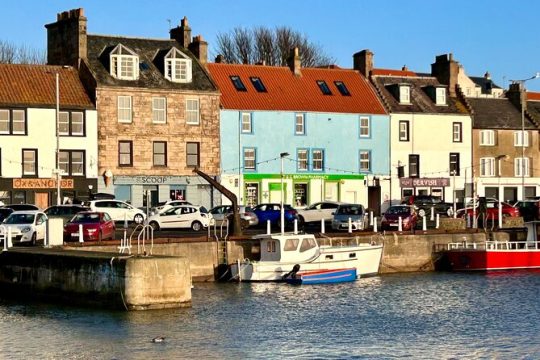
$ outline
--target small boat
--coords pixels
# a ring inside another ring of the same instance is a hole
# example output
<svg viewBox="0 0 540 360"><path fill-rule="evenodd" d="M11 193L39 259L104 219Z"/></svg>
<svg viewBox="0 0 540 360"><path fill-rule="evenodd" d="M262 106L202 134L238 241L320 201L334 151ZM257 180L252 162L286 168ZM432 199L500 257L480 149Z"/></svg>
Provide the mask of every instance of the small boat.
<svg viewBox="0 0 540 360"><path fill-rule="evenodd" d="M289 276L284 279L289 284L298 285L327 284L334 283L351 282L357 280L357 272L356 268L348 268L344 269L336 269L330 270L310 271L293 273Z"/></svg>

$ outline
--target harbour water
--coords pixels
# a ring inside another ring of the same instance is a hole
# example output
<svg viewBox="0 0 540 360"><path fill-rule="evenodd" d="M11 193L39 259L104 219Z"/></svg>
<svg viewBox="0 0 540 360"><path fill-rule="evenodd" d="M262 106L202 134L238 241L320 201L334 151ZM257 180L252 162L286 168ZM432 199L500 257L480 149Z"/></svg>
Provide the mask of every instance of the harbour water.
<svg viewBox="0 0 540 360"><path fill-rule="evenodd" d="M8 300L0 300L0 359L240 359L298 358L303 359L394 359L398 358L435 359L540 359L540 272L525 271L474 274L458 273L427 273L391 275L361 279L357 282L331 285L295 286L284 284L243 284L196 283L193 292L193 307L186 309L140 312L122 312ZM150 340L158 336L166 337L163 342L154 343Z"/></svg>

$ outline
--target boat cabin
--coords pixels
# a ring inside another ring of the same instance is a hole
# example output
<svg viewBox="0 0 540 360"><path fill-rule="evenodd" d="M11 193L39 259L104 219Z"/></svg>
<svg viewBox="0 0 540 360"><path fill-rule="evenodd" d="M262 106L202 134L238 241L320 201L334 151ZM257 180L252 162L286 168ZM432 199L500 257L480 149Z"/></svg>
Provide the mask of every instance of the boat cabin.
<svg viewBox="0 0 540 360"><path fill-rule="evenodd" d="M301 262L315 257L319 252L319 246L315 237L311 234L272 234L266 235L257 236L261 241L260 249L261 255L260 261L296 262Z"/></svg>

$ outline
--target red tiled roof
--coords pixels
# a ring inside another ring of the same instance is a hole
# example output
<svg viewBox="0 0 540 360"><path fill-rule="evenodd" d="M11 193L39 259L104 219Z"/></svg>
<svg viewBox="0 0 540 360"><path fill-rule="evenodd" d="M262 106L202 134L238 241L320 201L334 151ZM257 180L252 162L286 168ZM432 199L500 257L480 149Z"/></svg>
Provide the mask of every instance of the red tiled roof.
<svg viewBox="0 0 540 360"><path fill-rule="evenodd" d="M59 72L59 83L60 103L61 107L88 108L94 108L94 107L79 78L76 70L72 67L41 65L0 64L0 105L44 106L49 107L56 105L56 85L55 74Z"/></svg>
<svg viewBox="0 0 540 360"><path fill-rule="evenodd" d="M401 77L412 76L417 76L417 74L411 71L407 70L403 70L385 69L374 69L371 71L371 75L376 76L376 75L389 76L397 76Z"/></svg>
<svg viewBox="0 0 540 360"><path fill-rule="evenodd" d="M540 93L534 92L527 92L527 99L533 101L540 101Z"/></svg>
<svg viewBox="0 0 540 360"><path fill-rule="evenodd" d="M301 68L302 76L297 76L287 67L279 67L256 65L246 65L214 63L208 65L209 72L221 91L221 104L226 109L251 110L275 110L375 114L382 114L386 113L371 84L358 71L339 69ZM268 92L257 92L250 81L250 77L259 77L266 88ZM229 76L239 76L247 90L244 92L236 90ZM333 81L342 81L352 96L342 96ZM317 84L318 79L325 81L333 95L324 95Z"/></svg>

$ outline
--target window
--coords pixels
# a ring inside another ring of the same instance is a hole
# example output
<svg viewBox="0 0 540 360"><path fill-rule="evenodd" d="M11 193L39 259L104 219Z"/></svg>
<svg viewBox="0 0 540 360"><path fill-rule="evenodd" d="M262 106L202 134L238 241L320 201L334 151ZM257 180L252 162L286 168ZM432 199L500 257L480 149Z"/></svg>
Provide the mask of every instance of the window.
<svg viewBox="0 0 540 360"><path fill-rule="evenodd" d="M462 123L460 122L454 122L453 125L453 132L452 139L453 137L453 142L462 142Z"/></svg>
<svg viewBox="0 0 540 360"><path fill-rule="evenodd" d="M131 123L132 121L132 100L131 96L118 96L118 122L125 123Z"/></svg>
<svg viewBox="0 0 540 360"><path fill-rule="evenodd" d="M138 68L139 58L133 51L120 44L112 50L110 57L110 75L118 79L131 80L137 80L139 73L139 66Z"/></svg>
<svg viewBox="0 0 540 360"><path fill-rule="evenodd" d="M242 125L241 132L244 133L252 133L252 114L250 113L242 113L241 116L242 121Z"/></svg>
<svg viewBox="0 0 540 360"><path fill-rule="evenodd" d="M529 158L515 158L514 164L514 168L515 176L518 177L525 176L523 177L528 177L530 176L529 167Z"/></svg>
<svg viewBox="0 0 540 360"><path fill-rule="evenodd" d="M153 165L156 166L167 166L167 143L165 142L160 141L157 141L153 142Z"/></svg>
<svg viewBox="0 0 540 360"><path fill-rule="evenodd" d="M192 82L192 62L190 58L179 50L173 47L165 56L165 78L173 82L183 83Z"/></svg>
<svg viewBox="0 0 540 360"><path fill-rule="evenodd" d="M370 151L360 151L359 157L360 165L360 172L370 172L371 170L370 155Z"/></svg>
<svg viewBox="0 0 540 360"><path fill-rule="evenodd" d="M66 174L70 176L84 176L84 172L85 168L84 163L85 155L84 151L78 150L62 150L59 154L59 168Z"/></svg>
<svg viewBox="0 0 540 360"><path fill-rule="evenodd" d="M399 140L402 141L409 141L409 121L399 121Z"/></svg>
<svg viewBox="0 0 540 360"><path fill-rule="evenodd" d="M200 159L199 154L200 144L197 142L190 142L186 143L186 163L188 167L198 167L200 164Z"/></svg>
<svg viewBox="0 0 540 360"><path fill-rule="evenodd" d="M460 154L458 153L450 153L449 166L449 173L452 177L452 175L459 176L460 174Z"/></svg>
<svg viewBox="0 0 540 360"><path fill-rule="evenodd" d="M410 156L409 154L409 177L415 177L415 178L420 176L420 165L419 163L420 159L420 155L415 154L411 154Z"/></svg>
<svg viewBox="0 0 540 360"><path fill-rule="evenodd" d="M2 176L2 152L0 147L0 176ZM1 201L1 196L0 199ZM1 190L0 192L1 194Z"/></svg>
<svg viewBox="0 0 540 360"><path fill-rule="evenodd" d="M436 88L436 105L446 105L446 89L444 88Z"/></svg>
<svg viewBox="0 0 540 360"><path fill-rule="evenodd" d="M484 176L485 177L490 176L495 176L495 158L480 158L480 176Z"/></svg>
<svg viewBox="0 0 540 360"><path fill-rule="evenodd" d="M324 170L324 150L313 150L312 153L313 164L312 167L313 171L320 171Z"/></svg>
<svg viewBox="0 0 540 360"><path fill-rule="evenodd" d="M26 135L26 114L25 110L16 110L0 109L0 134L17 135Z"/></svg>
<svg viewBox="0 0 540 360"><path fill-rule="evenodd" d="M370 135L370 119L367 117L360 117L360 137L369 137Z"/></svg>
<svg viewBox="0 0 540 360"><path fill-rule="evenodd" d="M35 149L23 149L22 151L23 165L23 175L32 176L36 176L38 175L37 170L37 150Z"/></svg>
<svg viewBox="0 0 540 360"><path fill-rule="evenodd" d="M257 92L267 92L267 91L262 81L259 77L250 77L250 79Z"/></svg>
<svg viewBox="0 0 540 360"><path fill-rule="evenodd" d="M301 149L297 150L297 163L298 171L307 171L308 169L308 150L304 149Z"/></svg>
<svg viewBox="0 0 540 360"><path fill-rule="evenodd" d="M350 92L349 91L345 85L342 81L335 81L334 83L336 87L340 93L341 95L346 96L350 96Z"/></svg>
<svg viewBox="0 0 540 360"><path fill-rule="evenodd" d="M399 102L402 104L410 104L410 86L408 85L402 85L400 86L399 87Z"/></svg>
<svg viewBox="0 0 540 360"><path fill-rule="evenodd" d="M246 92L247 90L247 89L243 83L239 76L233 75L234 76L230 76L230 78L236 90L239 91Z"/></svg>
<svg viewBox="0 0 540 360"><path fill-rule="evenodd" d="M153 98L152 99L152 119L153 123L158 124L165 124L166 122L166 98L164 97L155 97Z"/></svg>
<svg viewBox="0 0 540 360"><path fill-rule="evenodd" d="M324 95L332 95L332 93L326 82L322 80L319 80L318 79L317 84Z"/></svg>
<svg viewBox="0 0 540 360"><path fill-rule="evenodd" d="M132 141L119 141L118 152L119 150L119 166L123 166L127 167L129 166L133 166L133 154Z"/></svg>
<svg viewBox="0 0 540 360"><path fill-rule="evenodd" d="M59 114L58 124L59 128L59 135L70 136L84 136L84 114L81 112L76 112L60 111Z"/></svg>
<svg viewBox="0 0 540 360"><path fill-rule="evenodd" d="M244 170L255 170L256 168L256 149L254 148L245 148L244 151Z"/></svg>
<svg viewBox="0 0 540 360"><path fill-rule="evenodd" d="M295 114L295 134L298 135L304 135L305 133L305 115L303 114Z"/></svg>
<svg viewBox="0 0 540 360"><path fill-rule="evenodd" d="M186 122L187 124L191 124L198 125L200 120L199 117L199 100L197 99L187 99L186 102Z"/></svg>
<svg viewBox="0 0 540 360"><path fill-rule="evenodd" d="M480 145L485 146L494 146L495 144L495 134L494 130L481 130L480 133Z"/></svg>
<svg viewBox="0 0 540 360"><path fill-rule="evenodd" d="M514 134L514 146L524 147L528 147L529 145L529 135L527 131L521 132L523 131L515 131Z"/></svg>

